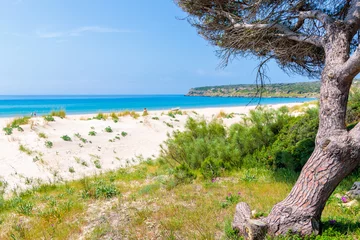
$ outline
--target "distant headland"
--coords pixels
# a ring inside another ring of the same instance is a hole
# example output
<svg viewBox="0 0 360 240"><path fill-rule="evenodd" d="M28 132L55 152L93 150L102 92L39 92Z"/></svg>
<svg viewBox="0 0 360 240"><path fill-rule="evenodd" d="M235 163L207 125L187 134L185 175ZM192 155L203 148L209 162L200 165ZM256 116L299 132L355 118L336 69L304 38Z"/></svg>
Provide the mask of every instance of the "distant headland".
<svg viewBox="0 0 360 240"><path fill-rule="evenodd" d="M310 98L318 98L320 91L320 81L315 81L311 82L306 82L284 83L280 83L268 84L264 85L264 89L262 91L262 97L287 97ZM258 95L260 90L260 85L252 84L238 84L234 85L208 86L201 87L191 88L185 96L197 96L220 97L252 97ZM353 86L360 86L360 80L354 80Z"/></svg>

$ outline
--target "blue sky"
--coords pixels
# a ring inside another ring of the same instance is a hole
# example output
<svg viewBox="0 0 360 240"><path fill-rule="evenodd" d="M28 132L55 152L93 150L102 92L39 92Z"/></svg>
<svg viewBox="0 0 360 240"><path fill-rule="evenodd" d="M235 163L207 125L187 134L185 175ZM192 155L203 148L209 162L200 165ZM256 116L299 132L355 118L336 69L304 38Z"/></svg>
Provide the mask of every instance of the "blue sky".
<svg viewBox="0 0 360 240"><path fill-rule="evenodd" d="M179 94L186 93L189 88L198 86L243 83L254 83L256 74L254 70L257 65L256 61L245 59L236 60L225 69L217 69L220 61L215 54L215 49L197 34L195 29L186 21L178 19L187 16L170 0L140 0L134 1L126 0L0 0L0 95L25 94ZM269 73L272 82L286 82L305 81L308 79L298 76L287 76L272 62Z"/></svg>

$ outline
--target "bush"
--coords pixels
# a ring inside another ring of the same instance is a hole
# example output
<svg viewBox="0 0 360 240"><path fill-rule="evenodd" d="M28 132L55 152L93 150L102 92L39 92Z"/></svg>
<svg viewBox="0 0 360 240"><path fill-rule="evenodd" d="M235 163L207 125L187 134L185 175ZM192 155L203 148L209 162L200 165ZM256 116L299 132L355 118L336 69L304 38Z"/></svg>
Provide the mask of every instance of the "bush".
<svg viewBox="0 0 360 240"><path fill-rule="evenodd" d="M126 132L122 131L121 134L124 138L125 137L129 134Z"/></svg>
<svg viewBox="0 0 360 240"><path fill-rule="evenodd" d="M112 128L109 126L105 128L105 131L109 133L113 132Z"/></svg>
<svg viewBox="0 0 360 240"><path fill-rule="evenodd" d="M205 179L213 179L219 176L220 176L221 171L222 167L222 161L220 160L216 160L211 157L208 157L202 162L200 171L202 175L203 175Z"/></svg>
<svg viewBox="0 0 360 240"><path fill-rule="evenodd" d="M72 139L67 135L65 135L61 137L64 141L72 141Z"/></svg>
<svg viewBox="0 0 360 240"><path fill-rule="evenodd" d="M286 108L281 108L277 110L262 108L251 111L249 115L243 118L243 122L234 124L227 130L220 119L215 119L210 122L203 120L196 120L189 118L185 126L185 132L175 131L169 139L165 141L165 145L162 149L161 154L162 158L172 164L184 164L192 170L199 169L203 176L208 179L218 176L221 172L221 169L228 170L244 167L268 167L273 169L286 167L296 171L299 171L313 150L318 123L317 113L317 109L308 110L305 114L297 117L291 116Z"/></svg>
<svg viewBox="0 0 360 240"><path fill-rule="evenodd" d="M46 140L45 145L47 148L52 148L53 147L53 143L51 141L47 141Z"/></svg>
<svg viewBox="0 0 360 240"><path fill-rule="evenodd" d="M14 130L10 127L6 127L4 128L3 129L4 133L5 131L5 135L10 135L14 132L11 131Z"/></svg>
<svg viewBox="0 0 360 240"><path fill-rule="evenodd" d="M94 131L90 131L88 135L91 136L96 136L97 133Z"/></svg>
<svg viewBox="0 0 360 240"><path fill-rule="evenodd" d="M44 115L44 120L49 122L54 121L55 121L54 117L50 115L46 115L45 117Z"/></svg>
<svg viewBox="0 0 360 240"><path fill-rule="evenodd" d="M108 117L108 115L102 113L98 113L94 118L94 119L101 120L106 120Z"/></svg>
<svg viewBox="0 0 360 240"><path fill-rule="evenodd" d="M177 166L174 171L174 175L173 176L175 181L175 185L192 183L191 182L195 179L196 179L196 175L191 171L189 167L188 167L184 164L180 164L182 165Z"/></svg>

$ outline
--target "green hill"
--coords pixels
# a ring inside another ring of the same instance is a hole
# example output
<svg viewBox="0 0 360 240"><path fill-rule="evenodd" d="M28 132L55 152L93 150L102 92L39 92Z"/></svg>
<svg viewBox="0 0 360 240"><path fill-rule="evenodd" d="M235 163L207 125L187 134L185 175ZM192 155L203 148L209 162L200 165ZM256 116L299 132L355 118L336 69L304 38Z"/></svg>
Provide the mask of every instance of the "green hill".
<svg viewBox="0 0 360 240"><path fill-rule="evenodd" d="M262 94L263 97L318 97L320 92L320 81L315 81L311 82L307 82L285 83L265 84ZM197 96L220 97L251 97L259 95L260 88L255 84L237 84L235 85L207 86L194 88L190 89L186 96ZM360 80L356 79L353 84L353 86L360 87Z"/></svg>

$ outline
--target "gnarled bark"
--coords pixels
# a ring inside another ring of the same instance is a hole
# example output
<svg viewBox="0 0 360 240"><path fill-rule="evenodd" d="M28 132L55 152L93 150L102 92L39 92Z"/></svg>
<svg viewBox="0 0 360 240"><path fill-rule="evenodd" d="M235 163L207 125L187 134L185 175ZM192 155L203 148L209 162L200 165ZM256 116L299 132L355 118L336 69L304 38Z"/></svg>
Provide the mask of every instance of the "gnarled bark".
<svg viewBox="0 0 360 240"><path fill-rule="evenodd" d="M331 26L335 29L328 29L333 33L325 38L326 61L324 70L322 74L322 83L320 97L319 129L316 139L316 146L314 151L304 167L295 185L288 196L281 202L275 205L269 215L261 220L266 226L268 233L272 235L286 234L290 232L304 235L317 234L321 231L320 226L321 215L327 200L340 182L356 168L360 162L360 126L356 126L351 132L347 131L345 126L346 108L349 91L354 75L343 72L343 65L348 59L349 46L347 32L337 26ZM249 224L249 220L242 222L244 223L233 221L234 227L238 229L243 229ZM239 216L240 207L235 214Z"/></svg>

